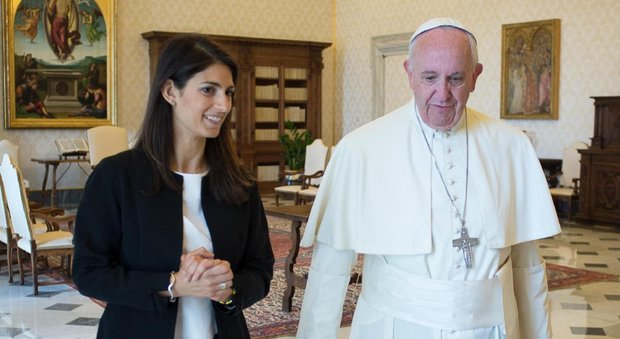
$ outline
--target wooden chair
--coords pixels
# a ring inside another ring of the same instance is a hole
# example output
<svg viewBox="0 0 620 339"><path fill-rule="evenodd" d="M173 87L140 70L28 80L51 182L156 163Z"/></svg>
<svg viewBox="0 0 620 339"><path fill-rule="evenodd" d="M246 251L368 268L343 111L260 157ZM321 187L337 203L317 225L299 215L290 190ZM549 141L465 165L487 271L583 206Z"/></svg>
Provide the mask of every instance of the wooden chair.
<svg viewBox="0 0 620 339"><path fill-rule="evenodd" d="M6 204L6 200L4 191L4 187L1 178L0 179L0 242L4 244L6 248L6 259L8 271L9 279L9 283L13 283L13 272L12 268L14 260L13 261L12 254L14 247L15 249L16 244L13 238L12 227L11 227Z"/></svg>
<svg viewBox="0 0 620 339"><path fill-rule="evenodd" d="M4 244L6 248L6 257L9 279L9 283L13 283L13 266L15 259L12 254L17 250L16 242L14 238L14 234L8 209L6 196L3 182L0 176L0 243ZM36 223L36 216L43 214L46 216L55 216L64 214L64 211L56 208L50 208L40 207L34 208L33 205L29 203L31 211L37 211L32 213L33 225L37 234L47 232L48 226L44 223Z"/></svg>
<svg viewBox="0 0 620 339"><path fill-rule="evenodd" d="M318 189L318 184L313 183L312 180L315 177L309 176L304 178L301 189L298 193L297 198L295 204L304 204L312 202L316 196ZM329 159L333 153L335 146L331 146L327 157L326 164L329 162ZM322 170L321 175L322 176L324 172Z"/></svg>
<svg viewBox="0 0 620 339"><path fill-rule="evenodd" d="M121 152L129 149L127 131L125 128L117 126L105 125L107 126L99 126L88 129L87 134L89 150L89 156L91 167L93 168L104 158Z"/></svg>
<svg viewBox="0 0 620 339"><path fill-rule="evenodd" d="M315 139L311 144L306 147L306 155L302 174L299 174L298 179L301 183L299 184L278 186L274 188L275 194L275 201L277 206L279 206L279 198L282 196L292 196L296 204L300 203L298 194L302 189L303 183L308 179L308 185L310 185L318 187L325 168L328 150L328 147L324 145L321 139ZM286 173L290 175L294 173Z"/></svg>
<svg viewBox="0 0 620 339"><path fill-rule="evenodd" d="M72 240L73 236L71 232L60 230L60 225L72 225L76 216L60 217L49 216L43 213L31 214L29 208L20 170L15 167L9 156L5 154L0 165L0 174L5 190L5 195L10 218L9 224L13 227L12 231L15 242L15 248L20 274L20 284L23 285L25 274L23 265L22 252L29 253L31 260L31 270L33 278L33 289L34 295L38 295L38 289L39 285L61 284L70 281L70 267L73 250ZM65 272L62 281L53 281L39 282L39 263L42 259L49 269L53 269L49 263L48 256L59 256L65 260L60 260L60 267L55 267ZM41 218L46 222L42 225L37 225L32 221L36 218Z"/></svg>
<svg viewBox="0 0 620 339"><path fill-rule="evenodd" d="M559 176L559 186L554 188L550 188L550 192L554 201L560 203L565 203L567 210L567 217L569 221L572 220L573 202L578 199L579 195L580 162L580 155L578 150L582 149L586 149L589 147L585 142L579 141L564 149L562 159L561 173L555 174ZM558 210L561 206L557 206Z"/></svg>

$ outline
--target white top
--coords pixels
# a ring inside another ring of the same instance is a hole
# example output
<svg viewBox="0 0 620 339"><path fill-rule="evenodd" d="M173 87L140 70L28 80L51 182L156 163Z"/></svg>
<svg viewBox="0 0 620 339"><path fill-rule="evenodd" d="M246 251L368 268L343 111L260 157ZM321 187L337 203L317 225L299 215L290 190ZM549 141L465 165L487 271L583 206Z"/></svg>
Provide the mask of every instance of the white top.
<svg viewBox="0 0 620 339"><path fill-rule="evenodd" d="M431 211L431 187L437 183L436 173L430 181L434 168L431 157L422 136L412 100L409 104L360 128L344 137L338 144L327 168L312 208L301 243L303 247L311 246L316 238L336 249L351 249L359 253L389 255L429 254L432 250L431 218L438 216ZM490 118L468 107L469 149L469 205L478 207L478 211L468 212L468 217L481 219L471 222L470 236L478 236L483 230L487 247L496 249L505 248L520 243L551 236L561 232L556 213L540 163L527 136L519 130L501 121ZM464 149L464 128L460 127L451 137L434 140L435 144L444 143L451 145L439 153L452 147L454 153L435 154L447 156L442 166L461 166L454 173L455 180L462 180ZM460 187L452 188L458 198L464 197ZM451 142L456 137L460 142Z"/></svg>
<svg viewBox="0 0 620 339"><path fill-rule="evenodd" d="M183 254L188 253L198 248L203 247L212 253L213 247L211 236L204 215L201 203L202 178L208 173L192 174L175 172L183 177ZM217 331L215 320L214 313L210 299L197 297L183 296L178 299L178 309L175 333L175 339L212 339Z"/></svg>

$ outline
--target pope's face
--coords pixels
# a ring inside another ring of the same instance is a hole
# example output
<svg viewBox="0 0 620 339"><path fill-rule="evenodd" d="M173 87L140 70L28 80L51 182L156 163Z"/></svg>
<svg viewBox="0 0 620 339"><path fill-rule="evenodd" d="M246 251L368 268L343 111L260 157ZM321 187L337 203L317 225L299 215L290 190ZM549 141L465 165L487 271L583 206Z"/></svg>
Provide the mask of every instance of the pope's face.
<svg viewBox="0 0 620 339"><path fill-rule="evenodd" d="M416 40L413 52L413 62L409 60L405 61L405 69L407 70L410 86L413 90L416 104L423 122L434 129L443 130L449 130L457 123L464 112L469 95L474 90L477 77L482 72L482 64L473 65L473 59L466 33L458 29L452 28L437 28L420 35Z"/></svg>

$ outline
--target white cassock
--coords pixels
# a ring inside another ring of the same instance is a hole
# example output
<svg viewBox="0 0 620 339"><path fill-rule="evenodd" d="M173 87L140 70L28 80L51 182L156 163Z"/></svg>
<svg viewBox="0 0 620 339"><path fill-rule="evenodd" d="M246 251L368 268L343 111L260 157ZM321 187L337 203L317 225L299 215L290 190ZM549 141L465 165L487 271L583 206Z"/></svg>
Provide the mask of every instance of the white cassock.
<svg viewBox="0 0 620 339"><path fill-rule="evenodd" d="M363 282L352 325L351 338L476 338L547 338L551 336L545 270L535 240L559 234L560 228L542 169L527 136L517 129L468 108L467 113L451 131L435 131L417 120L414 101L352 132L340 141L323 178L301 243L303 247L315 246L308 282L305 291L297 338L335 338L341 320L342 308L351 270L359 253L364 255ZM462 213L466 196L465 224L471 237L479 239L479 244L472 247L473 269L465 268L463 250L453 247L452 240L459 238L461 227L454 205ZM440 179L423 136L422 128L434 153L446 187ZM469 176L466 195L465 180Z"/></svg>

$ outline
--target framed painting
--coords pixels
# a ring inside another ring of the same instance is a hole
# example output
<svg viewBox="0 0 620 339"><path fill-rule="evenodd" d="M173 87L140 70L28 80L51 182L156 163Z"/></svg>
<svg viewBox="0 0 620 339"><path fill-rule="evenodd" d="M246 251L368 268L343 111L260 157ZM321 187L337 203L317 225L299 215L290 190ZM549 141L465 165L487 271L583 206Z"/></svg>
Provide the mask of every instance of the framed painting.
<svg viewBox="0 0 620 339"><path fill-rule="evenodd" d="M502 62L501 85L501 108L500 117L504 119L558 119L559 68L560 46L560 19L551 19L549 20L502 25Z"/></svg>
<svg viewBox="0 0 620 339"><path fill-rule="evenodd" d="M5 128L88 128L100 125L116 124L115 93L115 17L115 0L2 0L2 54L5 66L3 70L4 116Z"/></svg>

